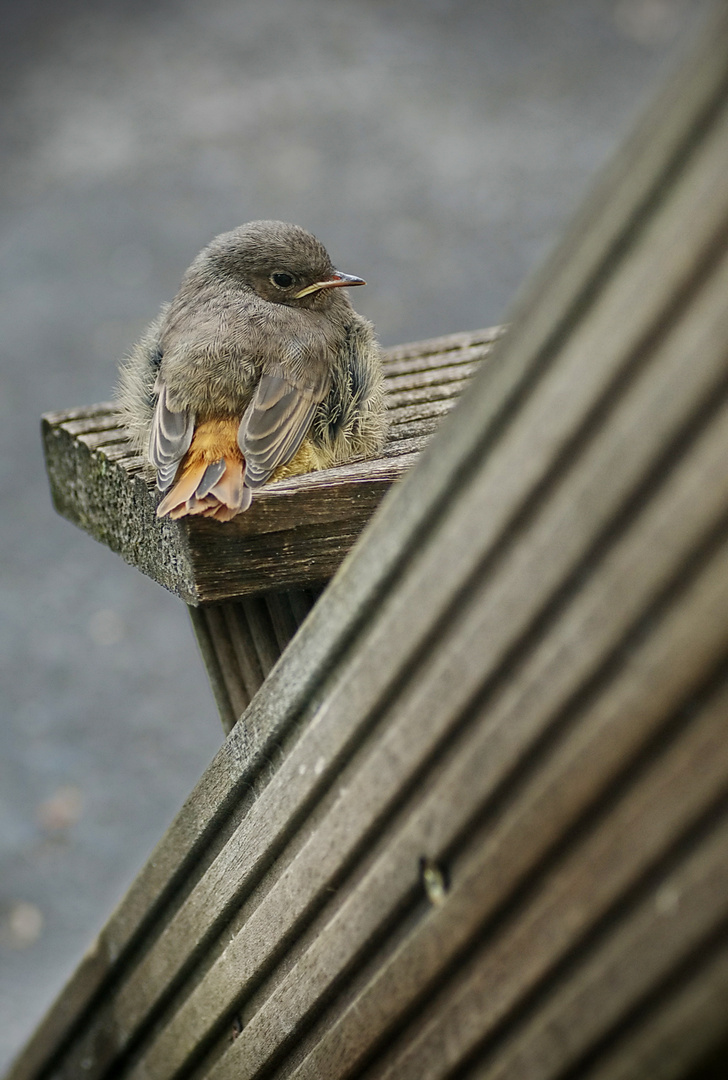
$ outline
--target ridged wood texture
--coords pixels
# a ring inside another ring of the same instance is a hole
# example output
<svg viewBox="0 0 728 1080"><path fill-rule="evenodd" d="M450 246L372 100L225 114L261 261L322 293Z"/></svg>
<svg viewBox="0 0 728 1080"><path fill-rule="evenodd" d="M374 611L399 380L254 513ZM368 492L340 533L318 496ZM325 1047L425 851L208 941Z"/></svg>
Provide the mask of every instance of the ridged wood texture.
<svg viewBox="0 0 728 1080"><path fill-rule="evenodd" d="M321 592L321 587L264 593L231 601L187 607L206 668L225 733L229 732L250 702L301 625Z"/></svg>
<svg viewBox="0 0 728 1080"><path fill-rule="evenodd" d="M224 526L199 517L159 521L154 513L160 498L144 475L142 458L135 456L112 402L45 415L42 421L43 444L55 509L156 581L193 605L324 583L331 578L394 480L411 467L443 416L450 411L465 386L502 332L498 327L399 346L385 351L385 383L390 427L388 441L380 457L272 484L257 493L250 509Z"/></svg>
<svg viewBox="0 0 728 1080"><path fill-rule="evenodd" d="M728 1070L728 199L728 14L723 11L706 39L627 145L514 315L511 329L410 474L393 490L220 751L151 859L12 1071L12 1080L39 1078L381 1080L568 1080L674 1080Z"/></svg>

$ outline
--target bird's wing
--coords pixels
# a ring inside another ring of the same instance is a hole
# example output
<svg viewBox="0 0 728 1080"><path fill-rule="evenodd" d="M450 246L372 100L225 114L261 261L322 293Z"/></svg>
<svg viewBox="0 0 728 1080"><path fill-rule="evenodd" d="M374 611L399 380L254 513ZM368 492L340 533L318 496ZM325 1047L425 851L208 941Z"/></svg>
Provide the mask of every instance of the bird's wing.
<svg viewBox="0 0 728 1080"><path fill-rule="evenodd" d="M327 394L330 382L328 372L323 370L319 376L310 380L313 385L302 385L280 367L262 375L254 396L243 417L238 432L238 443L246 462L245 483L252 488L260 487L268 481L278 467L289 461L297 451L311 425L317 406Z"/></svg>
<svg viewBox="0 0 728 1080"><path fill-rule="evenodd" d="M195 418L194 413L188 409L178 411L170 408L167 402L167 388L160 374L157 378L154 389L158 396L154 410L149 443L149 459L157 471L157 487L164 492L171 486L180 462L191 445L194 430Z"/></svg>

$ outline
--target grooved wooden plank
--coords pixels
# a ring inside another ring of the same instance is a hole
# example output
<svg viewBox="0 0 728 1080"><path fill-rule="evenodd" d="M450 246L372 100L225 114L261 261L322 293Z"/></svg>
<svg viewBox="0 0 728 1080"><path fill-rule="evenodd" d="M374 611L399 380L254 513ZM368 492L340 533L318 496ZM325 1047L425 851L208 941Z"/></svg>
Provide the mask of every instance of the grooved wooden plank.
<svg viewBox="0 0 728 1080"><path fill-rule="evenodd" d="M230 640L236 659L242 682L249 700L251 700L262 684L264 677L264 671L257 652L246 614L241 605L229 602L219 606L226 629L226 635Z"/></svg>
<svg viewBox="0 0 728 1080"><path fill-rule="evenodd" d="M310 610L314 599L301 589L290 593L265 593L260 596L188 608L195 633L208 673L225 732L229 732L268 674Z"/></svg>
<svg viewBox="0 0 728 1080"><path fill-rule="evenodd" d="M121 433L118 416L115 411L110 411L80 418L58 421L63 423L65 431L74 436L80 436L92 434L99 434L103 436L108 434L109 438L121 438Z"/></svg>
<svg viewBox="0 0 728 1080"><path fill-rule="evenodd" d="M301 590L284 593L266 594L265 600L280 652L286 647L297 631L312 606L311 597Z"/></svg>
<svg viewBox="0 0 728 1080"><path fill-rule="evenodd" d="M254 647L258 657L263 677L267 677L280 655L280 651L277 646L273 627L265 600L261 597L250 597L240 601L240 607L244 612L249 628Z"/></svg>
<svg viewBox="0 0 728 1080"><path fill-rule="evenodd" d="M529 913L487 954L466 962L449 999L438 1016L436 1002L420 1016L421 1032L386 1067L369 1071L372 1080L396 1077L400 1080L432 1080L442 1077L469 1056L516 998L543 976L546 965L555 962L559 954L589 929L588 919L596 919L618 895L617 889L631 884L613 872L649 870L649 862L661 853L650 849L650 844L663 830L664 818L647 821L645 833L634 828L634 823L610 820L603 850L592 844L588 860L581 864L574 858L556 871ZM677 869L658 881L663 890L678 894L684 907L679 921L655 917L660 893L649 889L646 902L614 932L615 938L596 962L603 983L601 997L606 1014L612 989L626 1005L630 994L644 988L644 982L665 976L663 965L678 963L686 951L728 916L728 823L724 817ZM528 1079L555 1075L547 1069L548 1060L524 1061L516 1052L510 1060L505 1055L486 1075ZM559 1056L558 1069L568 1065L569 1042L566 1030L561 1029L562 1047L555 1047L549 1039L548 1051ZM573 1043L590 1032L585 1016L579 1016L569 1030ZM673 803L668 791L648 808L668 814ZM233 1075L225 1066L235 1052L233 1048L214 1080ZM620 959L628 971L609 971ZM633 980L631 985L613 986L620 978ZM447 1029L457 1031L457 1040L447 1036ZM613 849L616 843L623 844L619 853ZM301 1069L296 1076L313 1075ZM599 1021L599 1014L588 1019Z"/></svg>
<svg viewBox="0 0 728 1080"><path fill-rule="evenodd" d="M211 644L215 651L220 672L232 715L235 719L240 716L249 703L253 695L248 688L250 673L241 671L239 654L234 637L230 634L226 605L206 605L203 611Z"/></svg>
<svg viewBox="0 0 728 1080"><path fill-rule="evenodd" d="M128 452L128 442L125 434L117 432L117 439L111 439L109 431L103 431L75 435L78 443L93 451L117 445L123 448L124 457Z"/></svg>
<svg viewBox="0 0 728 1080"><path fill-rule="evenodd" d="M104 456L111 461L119 462L123 461L125 470L130 476L142 475L146 467L144 458L139 455L131 453L128 443L122 442L117 443L105 443L103 447Z"/></svg>
<svg viewBox="0 0 728 1080"><path fill-rule="evenodd" d="M391 409L390 419L393 426L399 426L406 423L411 424L418 422L422 424L429 419L443 417L451 411L454 403L453 399L457 397L462 388L458 386L453 394L449 395L443 392L435 399L423 397L422 401L405 401L401 403L394 402Z"/></svg>
<svg viewBox="0 0 728 1080"><path fill-rule="evenodd" d="M632 1021L624 1032L617 1032L596 1062L586 1062L582 1073L589 1080L627 1080L635 1075L653 1080L676 1080L689 1074L708 1058L713 1058L711 1076L718 1080L720 1066L725 1071L728 1059L725 1043L725 1019L728 1012L728 935L722 935L716 940L712 940L695 963L688 968L685 982L674 980L665 993L658 995L652 1007ZM661 907L670 909L672 898L669 892Z"/></svg>
<svg viewBox="0 0 728 1080"><path fill-rule="evenodd" d="M402 421L392 426L391 433L393 440L423 439L423 449L431 435L436 431L440 420L451 408L452 402L444 402L441 412L439 417L433 416L412 421ZM398 442L393 445L398 446Z"/></svg>
<svg viewBox="0 0 728 1080"><path fill-rule="evenodd" d="M399 414L399 410L415 404L426 403L429 407L431 403L447 400L451 398L460 396L467 384L467 379L459 379L437 384L437 386L427 385L393 391L389 397L390 405L395 423Z"/></svg>
<svg viewBox="0 0 728 1080"><path fill-rule="evenodd" d="M479 891L479 909L483 918L505 900L518 882L626 766L669 714L670 703L690 690L728 649L726 555L719 567L705 577L635 656L627 653L626 668L552 754L542 758L538 775L480 846L489 861L482 873L491 895ZM354 891L346 894L331 922L319 927L306 952L252 1021L259 1026L266 1015L279 1016L285 999L286 1030L293 1030L293 1001L300 1021L343 971L359 957L401 906L408 904L420 889L419 858L424 854L435 860L444 860L459 836L466 834L479 806L485 805L516 763L523 741L523 729L512 732L528 702L534 711L538 672L522 671L519 683L531 683L495 724L474 725L438 763L381 854ZM264 939L257 909L201 981L131 1076L166 1075L223 1016L239 1007L246 976ZM348 837L372 777L362 773L354 779L341 778L348 791L331 810L342 835ZM644 669L657 679L662 671L672 675L656 695L644 696ZM353 1008L354 1022L372 1036L372 1022L358 1000ZM269 1027L260 1035L260 1052L271 1053L277 1043ZM724 712L712 720L715 739L725 737ZM389 1022L397 1013L391 995L381 1009ZM715 634L706 653L701 633L707 623ZM570 636L577 638L584 625L565 618ZM375 1001L385 992L390 972L373 992ZM391 744L382 748L381 760L393 756ZM679 665L684 653L692 650L691 664ZM315 836L309 864L316 866ZM332 833L322 828L319 841ZM415 979L410 992L418 993Z"/></svg>
<svg viewBox="0 0 728 1080"><path fill-rule="evenodd" d="M391 433L392 437L390 443L383 452L383 456L392 456L419 453L425 446L428 440L428 436L410 437L400 437L401 433L399 428L395 428Z"/></svg>
<svg viewBox="0 0 728 1080"><path fill-rule="evenodd" d="M398 372L413 370L419 370L426 357L433 357L433 363L438 366L441 361L439 357L447 353L456 353L468 360L476 358L478 349L481 344L496 341L504 332L503 327L493 327L485 330L459 332L434 338L424 343L420 341L404 343L387 349L384 356L384 362L388 372ZM413 359L415 364L411 368L407 366Z"/></svg>
<svg viewBox="0 0 728 1080"><path fill-rule="evenodd" d="M99 418L103 419L110 415L115 415L115 406L113 401L105 401L93 405L77 407L60 411L54 411L44 414L44 418L50 426L56 426L84 419Z"/></svg>
<svg viewBox="0 0 728 1080"><path fill-rule="evenodd" d="M674 975L696 949L714 949L716 925L724 941L728 936L726 901L726 869L725 850L728 832L724 818L676 869L644 890L647 894L635 910L602 932L600 943L577 962L577 969L555 983L537 1015L529 1018L481 1073L493 1080L546 1080L563 1074L565 1068L577 1068L640 1001L642 997ZM719 738L725 738L725 726L721 722Z"/></svg>
<svg viewBox="0 0 728 1080"><path fill-rule="evenodd" d="M388 394L394 394L404 391L413 390L422 390L432 387L449 386L455 383L463 383L476 374L479 367L479 362L461 362L455 365L447 366L395 376L388 376L387 381Z"/></svg>
<svg viewBox="0 0 728 1080"><path fill-rule="evenodd" d="M214 632L210 625L206 607L190 607L188 609L196 639L203 659L224 730L227 734L231 730L240 714L236 709L225 679L223 662Z"/></svg>

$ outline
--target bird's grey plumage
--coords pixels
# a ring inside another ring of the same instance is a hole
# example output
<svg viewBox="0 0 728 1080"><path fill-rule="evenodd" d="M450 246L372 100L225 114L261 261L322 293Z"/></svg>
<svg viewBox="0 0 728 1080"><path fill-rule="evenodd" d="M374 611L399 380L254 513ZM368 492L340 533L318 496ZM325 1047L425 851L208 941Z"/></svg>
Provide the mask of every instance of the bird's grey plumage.
<svg viewBox="0 0 728 1080"><path fill-rule="evenodd" d="M157 317L150 325L120 367L120 375L116 390L116 404L124 419L129 439L138 454L148 459L148 447L156 400L155 386L161 361L161 328L169 305L165 303Z"/></svg>
<svg viewBox="0 0 728 1080"><path fill-rule="evenodd" d="M149 457L151 464L157 469L157 481L159 489L166 492L172 482L180 462L191 445L194 431L194 414L187 408L177 411L168 407L168 389L159 372L155 384L154 391L157 396L149 442Z"/></svg>
<svg viewBox="0 0 728 1080"><path fill-rule="evenodd" d="M309 289L312 284L331 281L337 274L322 244L306 231L281 222L254 222L216 238L193 260L172 303L164 308L122 369L118 400L132 438L156 471L158 486L165 491L172 483L201 420L222 415L239 418L238 443L245 460L245 486L255 489L268 481L279 467L289 462L307 436L326 465L375 452L383 443L385 427L380 356L371 324L355 312L341 287Z"/></svg>
<svg viewBox="0 0 728 1080"><path fill-rule="evenodd" d="M282 367L272 368L262 374L252 401L242 418L238 433L238 444L246 460L246 482L252 489L261 486L269 479L278 467L291 459L298 449L310 427L317 407L327 394L330 382L328 371L320 370L318 385L312 386L293 380Z"/></svg>
<svg viewBox="0 0 728 1080"><path fill-rule="evenodd" d="M373 365L370 360L372 348L376 348L371 324L359 316L347 328L347 333L339 354L341 362L331 367L331 389L315 413L311 434L312 442L322 450L330 464L338 464L352 458L366 457L382 447L386 434L386 416L382 373L380 365Z"/></svg>

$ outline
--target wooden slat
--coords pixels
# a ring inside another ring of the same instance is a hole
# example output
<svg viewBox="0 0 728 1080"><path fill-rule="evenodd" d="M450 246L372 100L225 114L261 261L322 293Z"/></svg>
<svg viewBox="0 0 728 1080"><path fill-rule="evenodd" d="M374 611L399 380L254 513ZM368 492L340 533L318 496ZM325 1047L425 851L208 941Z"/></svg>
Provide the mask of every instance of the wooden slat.
<svg viewBox="0 0 728 1080"><path fill-rule="evenodd" d="M571 999L572 1011L556 1019L554 1011L562 1001L553 996L528 1035L498 1048L498 1060L487 1065L480 1075L506 1080L556 1077L570 1066L584 1043L612 1020L610 1010L628 1007L632 996L665 977L683 956L728 916L728 821L723 820L674 873L660 879L661 889L679 896L682 907L680 920L661 919L655 909L659 898L651 889L637 911L627 911L606 946L592 958L593 968L581 974L585 982L591 975L595 1001ZM547 883L536 910L529 913L531 922L504 936L493 956L478 955L465 964L456 985L448 987L449 1000L441 1010L437 997L419 1019L417 1034L409 1031L406 1048L397 1047L386 1067L369 1072L370 1077L396 1077L406 1080L427 1080L448 1075L481 1048L488 1032L516 1001L535 989L545 963L555 963L560 950L589 930L598 936L598 926L585 925L584 914L597 919L603 892L610 893L615 885L609 871L630 862L617 856L611 845L621 839L631 855L630 832L616 833L609 827L609 847L600 866L598 849L589 852L582 866L569 866L572 876L552 892ZM217 1076L233 1076L234 1049ZM671 801L668 794L660 805L666 809ZM300 1069L297 1076L319 1075ZM457 1041L448 1035L457 1030Z"/></svg>
<svg viewBox="0 0 728 1080"><path fill-rule="evenodd" d="M655 1080L654 1067L679 1059L675 1080L728 1041L728 1015L699 1004L724 991L728 896L728 280L728 15L722 13L699 51L645 120L516 314L509 331L403 483L393 490L262 686L87 958L11 1073L12 1079L311 1078L594 1077ZM667 1015L691 1028L677 1058L669 1059Z"/></svg>
<svg viewBox="0 0 728 1080"><path fill-rule="evenodd" d="M590 1080L626 1080L635 1075L657 1080L677 1080L690 1074L697 1067L701 1080L719 1080L728 1059L725 1044L725 1018L728 1011L728 933L709 940L681 970L681 979L667 980L662 992L648 995L641 1008L629 1018L624 1030L613 1035L596 1059L585 1062L582 1074ZM662 914L674 911L674 893L663 894ZM717 1055L711 1051L713 1047L719 1048Z"/></svg>
<svg viewBox="0 0 728 1080"><path fill-rule="evenodd" d="M233 686L228 685L231 674L232 650L226 634L221 644L218 639L219 626L209 620L208 605L197 607L192 606L188 608L193 628L222 723L224 731L228 733L249 703L249 699L242 685L242 680L238 671L232 670Z"/></svg>
<svg viewBox="0 0 728 1080"><path fill-rule="evenodd" d="M385 384L391 405L392 435L380 460L361 462L266 487L246 514L223 526L198 519L159 522L154 515L156 499L143 471L143 462L133 451L110 403L43 417L43 445L56 509L190 604L215 602L326 581L332 576L389 487L410 468L441 417L446 415L501 333L497 327L473 333L450 336L404 347L385 355Z"/></svg>
<svg viewBox="0 0 728 1080"><path fill-rule="evenodd" d="M296 590L285 593L266 593L241 600L188 608L225 732L229 732L251 700L308 614L318 595L317 590Z"/></svg>
<svg viewBox="0 0 728 1080"><path fill-rule="evenodd" d="M533 784L501 820L494 834L491 828L471 841L479 860L471 872L452 869L451 880L462 885L463 907L453 908L447 934L431 927L449 953L439 957L422 941L422 931L407 941L408 951L385 968L339 1022L302 1075L314 1076L331 1062L329 1046L334 1041L341 1055L347 1030L357 1047L377 1033L383 1035L408 1002L402 1000L403 980L410 986L411 1003L440 976L454 949L472 933L472 920L479 924L502 905L527 872L631 762L664 721L664 707L696 677L675 663L712 608L713 627L724 621L728 594L725 583L728 555L718 568L690 598L689 623L673 612L666 625L592 711L556 750ZM276 1017L287 1031L292 1015L304 1016L378 935L401 906L410 903L419 886L419 858L424 853L435 860L445 860L460 836L466 836L478 804L485 805L516 763L516 754L523 749L523 730L511 733L530 696L535 709L533 678L495 730L474 725L428 779L425 797L413 799L405 820L355 891L343 898L335 917L311 942L300 965L293 967L264 1008L256 1012L247 1029L246 1060L258 1028L258 1055L273 1055L278 1040L271 1026ZM144 1062L138 1076L185 1059L216 1017L232 1011L259 954L275 947L261 927L296 919L292 906L307 902L303 889L286 883L284 874L186 1001ZM362 815L357 809L365 799L372 815L371 780L416 732L399 732L399 746L387 740L332 807L327 828L323 824L288 872L311 882L314 865L321 871L316 885L323 893L335 879L335 859L361 841ZM675 677L656 702L642 702L644 667L653 673L668 670L674 664ZM710 724L708 756L715 755L716 741L725 737L725 695ZM728 787L726 755L710 757L718 782ZM712 794L708 769L691 795L709 800ZM230 868L222 865L207 885L211 895ZM332 834L341 837L328 853L330 878L319 845L331 843ZM714 654L697 658L699 670L709 669ZM685 812L687 800L680 801L678 788L672 787L675 805ZM685 754L681 751L674 769L685 771ZM402 774L390 768L391 783L395 788ZM722 626L722 647L728 649L728 629ZM716 601L715 586L722 579L725 587ZM504 746L504 731L513 737L511 746ZM424 957L436 966L425 972ZM266 912L277 900L280 909Z"/></svg>
<svg viewBox="0 0 728 1080"><path fill-rule="evenodd" d="M479 350L484 343L494 343L504 332L503 327L493 327L488 330L466 331L438 337L426 342L419 341L404 343L387 349L383 357L387 374L400 374L407 371L418 371L427 368L427 358L431 358L431 366L440 366L443 357L449 354L448 362L453 364L459 356L465 363L477 359Z"/></svg>

